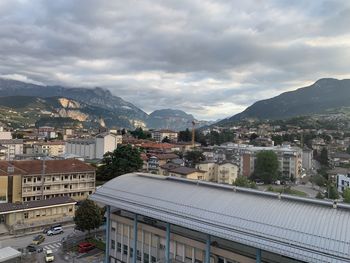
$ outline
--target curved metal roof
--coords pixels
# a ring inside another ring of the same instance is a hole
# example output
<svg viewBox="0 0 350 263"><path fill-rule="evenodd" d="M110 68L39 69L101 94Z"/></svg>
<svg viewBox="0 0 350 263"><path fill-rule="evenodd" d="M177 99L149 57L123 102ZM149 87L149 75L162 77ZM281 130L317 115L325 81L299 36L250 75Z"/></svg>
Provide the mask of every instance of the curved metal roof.
<svg viewBox="0 0 350 263"><path fill-rule="evenodd" d="M92 200L115 207L168 222L215 236L247 245L307 262L350 262L350 210L348 205L339 205L338 208L333 208L333 202L322 201L263 192L230 186L176 178L136 173L121 176L106 183L91 196Z"/></svg>

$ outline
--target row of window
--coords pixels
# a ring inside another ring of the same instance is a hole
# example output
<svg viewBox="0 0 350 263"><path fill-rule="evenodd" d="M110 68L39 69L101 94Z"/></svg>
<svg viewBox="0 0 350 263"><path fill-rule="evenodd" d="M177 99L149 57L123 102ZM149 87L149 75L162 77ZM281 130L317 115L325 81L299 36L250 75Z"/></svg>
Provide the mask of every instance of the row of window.
<svg viewBox="0 0 350 263"><path fill-rule="evenodd" d="M117 242L117 252L122 253L122 254L128 256L128 254L130 258L133 258L133 249L131 246L129 251L129 247L127 245L123 245L123 253L122 250L122 246L120 242ZM149 255L148 253L144 253L143 258L144 258L143 263L149 263ZM115 240L112 239L111 242L111 249L114 250L116 249L116 244ZM137 250L137 260L140 261L141 261L142 257L141 256L141 251L139 250ZM156 258L157 257L151 256L151 263L155 263L157 261Z"/></svg>
<svg viewBox="0 0 350 263"><path fill-rule="evenodd" d="M60 181L67 181L77 179L93 179L96 177L92 174L74 174L72 175L67 175L55 176L51 176L45 175L44 181L46 182L53 181L51 182ZM32 182L36 183L37 182L41 182L41 177L27 177L23 178L23 183Z"/></svg>
<svg viewBox="0 0 350 263"><path fill-rule="evenodd" d="M46 195L45 194L44 199L48 199L50 198L62 196L77 197L81 197L89 195L93 194L92 193L92 191L88 191L90 192L82 192L66 193L60 194ZM24 197L22 198L24 202L39 200L41 200L41 196L32 196L30 197Z"/></svg>

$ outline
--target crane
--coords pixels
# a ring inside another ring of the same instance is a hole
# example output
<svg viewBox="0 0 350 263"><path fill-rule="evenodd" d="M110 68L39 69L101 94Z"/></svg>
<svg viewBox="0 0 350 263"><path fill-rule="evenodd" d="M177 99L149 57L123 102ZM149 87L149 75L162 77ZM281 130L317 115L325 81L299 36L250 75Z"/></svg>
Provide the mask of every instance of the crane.
<svg viewBox="0 0 350 263"><path fill-rule="evenodd" d="M195 127L196 123L193 119L192 124L192 146L194 149L195 145Z"/></svg>

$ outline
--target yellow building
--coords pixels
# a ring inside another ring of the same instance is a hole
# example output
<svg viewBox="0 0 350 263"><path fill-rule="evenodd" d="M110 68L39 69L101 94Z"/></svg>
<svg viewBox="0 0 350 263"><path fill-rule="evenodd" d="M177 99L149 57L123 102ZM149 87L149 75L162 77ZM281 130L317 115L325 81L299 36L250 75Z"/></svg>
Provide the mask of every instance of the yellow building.
<svg viewBox="0 0 350 263"><path fill-rule="evenodd" d="M172 176L184 178L195 180L203 180L204 178L204 173L206 172L193 168L186 167L182 166L180 166L169 171L169 176Z"/></svg>
<svg viewBox="0 0 350 263"><path fill-rule="evenodd" d="M36 154L43 154L49 156L57 156L61 155L65 153L65 142L61 141L51 141L47 142L41 142L33 144L33 153Z"/></svg>
<svg viewBox="0 0 350 263"><path fill-rule="evenodd" d="M4 161L0 161L0 195L2 199L8 202L19 202L32 201L42 199L47 199L59 196L69 196L76 200L84 200L95 191L95 168L81 161L74 159L69 159L65 160L52 160L42 161L38 160L22 161L14 161L10 162Z"/></svg>
<svg viewBox="0 0 350 263"><path fill-rule="evenodd" d="M62 197L58 197L42 200L27 202L22 204L8 203L4 203L0 204L0 224L5 224L10 233L19 233L25 231L31 231L40 229L44 226L60 222L58 223L72 222L75 214L75 201L67 196Z"/></svg>
<svg viewBox="0 0 350 263"><path fill-rule="evenodd" d="M232 163L228 162L218 163L211 161L205 161L196 165L196 168L200 170L204 171L204 179L202 180L208 181L227 184L233 184L233 183L236 179L238 175L238 166Z"/></svg>

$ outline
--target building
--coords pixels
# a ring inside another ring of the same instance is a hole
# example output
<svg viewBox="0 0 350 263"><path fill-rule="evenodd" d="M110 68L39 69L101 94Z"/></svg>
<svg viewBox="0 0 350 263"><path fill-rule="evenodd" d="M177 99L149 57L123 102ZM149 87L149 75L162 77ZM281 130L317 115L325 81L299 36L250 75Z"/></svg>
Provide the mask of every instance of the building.
<svg viewBox="0 0 350 263"><path fill-rule="evenodd" d="M0 161L0 199L10 203L31 201L43 199L49 199L54 197L63 196L71 197L76 200L84 200L95 191L95 168L81 161L74 159L69 159L65 160L52 160L42 161L38 160L22 161Z"/></svg>
<svg viewBox="0 0 350 263"><path fill-rule="evenodd" d="M117 147L117 145L122 143L122 136L108 133L98 134L94 139L76 139L68 140L65 145L66 153L80 156L86 159L102 159L104 154L108 152L113 152Z"/></svg>
<svg viewBox="0 0 350 263"><path fill-rule="evenodd" d="M151 170L158 172L160 166L161 166L174 159L178 159L179 157L179 156L173 153L161 153L157 154L149 154L148 161L148 170L153 171Z"/></svg>
<svg viewBox="0 0 350 263"><path fill-rule="evenodd" d="M57 138L58 135L57 134L54 127L44 126L38 128L38 133L39 137L47 139L53 139Z"/></svg>
<svg viewBox="0 0 350 263"><path fill-rule="evenodd" d="M338 173L336 176L337 182L337 186L338 192L343 193L343 192L345 189L350 187L350 171L346 169L343 170L347 170L346 172Z"/></svg>
<svg viewBox="0 0 350 263"><path fill-rule="evenodd" d="M304 147L302 151L302 168L304 168L306 170L311 170L313 167L313 151L310 149L306 147Z"/></svg>
<svg viewBox="0 0 350 263"><path fill-rule="evenodd" d="M75 214L75 205L76 201L66 196L58 197L42 200L20 203L22 204L12 203L4 203L0 204L0 225L4 224L11 234L17 234L24 231L29 232L36 230L41 230L43 226L53 224L58 222L62 223L67 222L72 222Z"/></svg>
<svg viewBox="0 0 350 263"><path fill-rule="evenodd" d="M12 139L12 135L11 132L7 131L0 131L0 140L10 140Z"/></svg>
<svg viewBox="0 0 350 263"><path fill-rule="evenodd" d="M22 139L8 139L10 140L5 139L4 140L0 140L0 145L4 147L3 149L3 153L4 153L6 157L3 159L8 160L14 160L16 155L23 154L23 150L24 144Z"/></svg>
<svg viewBox="0 0 350 263"><path fill-rule="evenodd" d="M214 182L221 183L234 184L232 183L237 179L239 167L238 166L232 163L228 162L221 162L221 163L213 161L204 161L196 165L196 168L205 172L204 175L204 180Z"/></svg>
<svg viewBox="0 0 350 263"><path fill-rule="evenodd" d="M34 143L33 146L33 154L39 154L46 155L52 157L57 157L57 156L65 154L65 142L61 141L49 141L47 142L42 142Z"/></svg>
<svg viewBox="0 0 350 263"><path fill-rule="evenodd" d="M257 153L263 151L272 151L276 153L278 159L279 165L279 170L285 178L296 179L301 177L302 169L302 151L300 148L283 145L284 146L264 147L257 147L251 146L247 147L242 150L240 166L240 171L241 175L249 177L253 173L255 168L256 156Z"/></svg>
<svg viewBox="0 0 350 263"><path fill-rule="evenodd" d="M177 167L172 169L168 171L169 176L172 176L181 178L185 178L195 180L204 180L204 173L206 172L197 169L183 166L179 166Z"/></svg>
<svg viewBox="0 0 350 263"><path fill-rule="evenodd" d="M189 263L193 262L214 263L236 262L245 263L263 262L276 263L291 263L304 262L319 263L323 262L342 263L350 262L350 252L348 248L350 241L350 230L347 226L350 219L350 206L330 201L302 198L276 193L268 193L256 190L206 182L188 180L180 178L135 173L118 177L106 183L92 195L91 199L106 206L106 262L124 262L129 263L150 262L180 262Z"/></svg>
<svg viewBox="0 0 350 263"><path fill-rule="evenodd" d="M151 132L152 139L156 140L158 142L162 142L166 137L171 142L176 143L178 138L178 133L174 131L168 130L156 130Z"/></svg>

